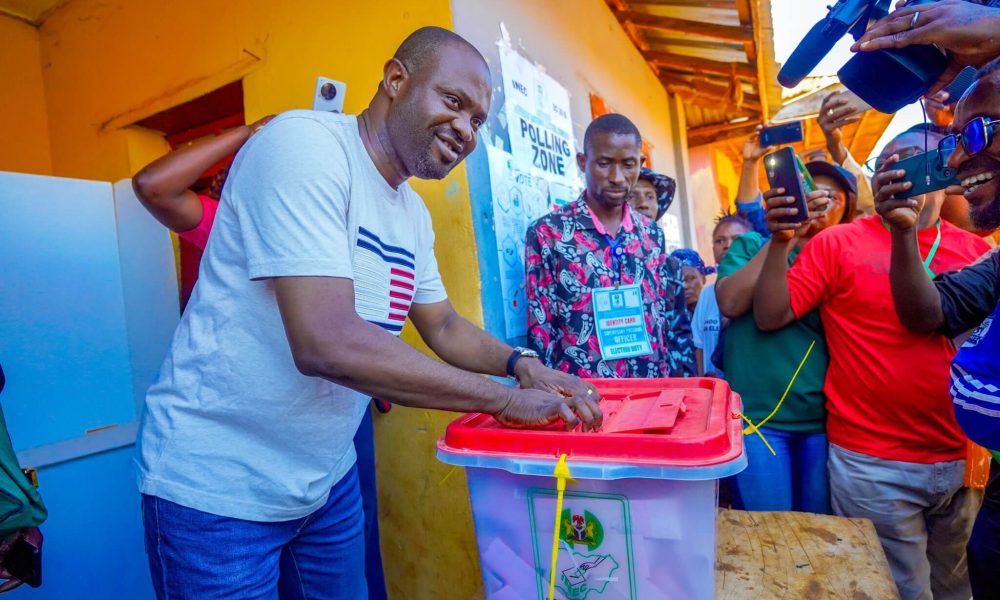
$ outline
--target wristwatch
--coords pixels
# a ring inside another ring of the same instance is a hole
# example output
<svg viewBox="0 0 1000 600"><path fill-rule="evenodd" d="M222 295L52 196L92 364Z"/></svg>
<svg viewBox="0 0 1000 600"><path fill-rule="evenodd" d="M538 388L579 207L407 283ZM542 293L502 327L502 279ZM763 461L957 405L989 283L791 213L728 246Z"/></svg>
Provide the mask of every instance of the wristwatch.
<svg viewBox="0 0 1000 600"><path fill-rule="evenodd" d="M515 378L514 369L517 362L521 357L536 358L536 359L540 358L539 354L533 350L519 346L514 348L514 350L507 361L506 370L508 377Z"/></svg>

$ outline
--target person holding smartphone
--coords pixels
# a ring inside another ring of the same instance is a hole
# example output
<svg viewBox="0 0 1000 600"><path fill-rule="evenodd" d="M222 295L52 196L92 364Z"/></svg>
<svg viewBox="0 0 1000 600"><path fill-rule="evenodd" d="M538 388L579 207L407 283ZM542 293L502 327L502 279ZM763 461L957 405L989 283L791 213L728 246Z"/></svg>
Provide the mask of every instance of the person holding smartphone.
<svg viewBox="0 0 1000 600"><path fill-rule="evenodd" d="M743 399L744 413L753 424L744 437L749 466L733 478L739 499L746 510L791 510L830 514L829 480L827 471L826 400L823 390L829 357L819 313L814 310L777 331L767 332L757 327L752 315L753 293L770 241L754 231L738 238L720 264L716 295L723 315L730 319L723 340L723 362L730 385ZM792 264L810 240L827 228L853 221L856 184L854 176L842 168L824 161L812 161L805 165L818 189L806 195L810 212L809 219L796 228L788 259ZM763 194L766 201L786 195L786 191L778 187ZM768 357L761 361L747 359L750 353Z"/></svg>
<svg viewBox="0 0 1000 600"><path fill-rule="evenodd" d="M753 295L753 314L758 326L767 332L785 327L818 308L830 357L823 390L827 399L831 506L836 515L872 519L889 561L891 572L903 598L967 598L971 595L964 552L979 501L978 493L963 487L966 440L955 421L948 396L950 361L955 351L946 336L913 333L895 318L889 278L890 231L880 217L867 217L823 231L806 244L793 264L788 266L796 225L780 222L790 209L791 198L771 197L766 215L773 234ZM923 270L930 275L965 267L989 249L980 238L939 219L945 194L942 190L915 198L919 211L915 229ZM925 132L911 130L894 138L879 155L880 174L872 181L877 200L882 186L903 176L890 168L900 157L924 151ZM926 131L931 145L942 138Z"/></svg>
<svg viewBox="0 0 1000 600"><path fill-rule="evenodd" d="M961 344L952 364L950 392L956 417L964 432L975 442L987 448L993 455L985 496L968 545L968 560L973 598L995 598L1000 570L1000 422L996 408L1000 405L1000 310L1000 253L996 248L974 264L958 271L941 274L932 280L924 272L917 246L919 204L912 199L899 199L894 196L901 187L899 183L887 183L877 198L877 208L892 231L890 282L897 316L907 328L925 335L939 334L954 338L972 332ZM971 223L979 230L992 231L1000 228L1000 59L981 70L976 81L955 109L955 132L941 144L955 149L948 162L962 182L960 189L969 203ZM892 164L882 170L879 177L891 181Z"/></svg>

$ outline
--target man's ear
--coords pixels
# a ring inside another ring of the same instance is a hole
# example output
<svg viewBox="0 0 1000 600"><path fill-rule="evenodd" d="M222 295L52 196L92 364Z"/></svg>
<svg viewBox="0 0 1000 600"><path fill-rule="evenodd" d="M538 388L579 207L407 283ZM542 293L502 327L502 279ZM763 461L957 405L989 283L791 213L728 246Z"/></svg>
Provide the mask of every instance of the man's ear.
<svg viewBox="0 0 1000 600"><path fill-rule="evenodd" d="M639 163L640 167L645 165L647 160L647 156L641 154L639 159Z"/></svg>
<svg viewBox="0 0 1000 600"><path fill-rule="evenodd" d="M577 152L576 159L577 165L581 173L585 173L586 159L586 155L582 152Z"/></svg>
<svg viewBox="0 0 1000 600"><path fill-rule="evenodd" d="M391 58L385 63L383 71L383 79L382 84L385 91L391 99L395 99L408 80L410 75L408 71L401 61L396 58Z"/></svg>

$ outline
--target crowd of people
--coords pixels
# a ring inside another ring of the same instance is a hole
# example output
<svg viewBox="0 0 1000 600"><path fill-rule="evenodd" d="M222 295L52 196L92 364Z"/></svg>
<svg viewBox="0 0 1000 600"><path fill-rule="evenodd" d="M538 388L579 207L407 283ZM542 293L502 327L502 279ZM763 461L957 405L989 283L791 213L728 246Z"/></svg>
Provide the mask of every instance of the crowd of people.
<svg viewBox="0 0 1000 600"><path fill-rule="evenodd" d="M750 510L794 510L870 519L874 524L902 598L1000 598L1000 512L1000 474L994 459L986 492L964 486L968 440L1000 450L1000 377L995 363L1000 335L990 331L1000 295L1000 261L982 236L1000 227L1000 143L995 141L1000 119L1000 45L995 34L999 9L953 0L926 9L904 7L873 26L855 49L861 51L932 41L951 52L950 76L967 63L980 68L976 82L956 104L935 89L924 100L928 117L885 144L868 174L843 143L843 127L860 119L843 93L826 96L817 117L826 148L807 148L805 168L813 182L806 222L793 222L796 200L782 189L759 190L761 160L767 151L756 133L745 143L734 214L723 214L712 233L713 266L689 248L664 256L656 229L655 174L641 169L641 133L622 116L597 118L588 128L579 162L587 187L575 204L544 217L529 227L526 256L530 347L549 366L585 377L707 376L724 379L742 396L748 468L730 480L733 505ZM648 335L625 356L599 330L603 294L638 285ZM911 185L894 165L909 157L938 148L963 184L898 200ZM705 278L717 270L717 282Z"/></svg>
<svg viewBox="0 0 1000 600"><path fill-rule="evenodd" d="M527 344L515 349L470 324L453 310L438 273L429 213L406 180L443 178L474 149L491 104L492 75L479 51L456 34L431 26L412 33L387 63L371 103L358 117L299 110L272 116L155 161L133 179L137 196L158 221L205 250L201 273L158 380L148 392L136 461L151 572L158 597L195 598L253 586L266 596L279 589L282 597L384 598L374 488L374 454L369 399L418 407L489 413L512 427L556 422L597 430L601 426L600 394L587 378L711 377L725 380L742 398L748 468L728 481L734 505L749 510L793 510L871 519L903 599L1000 597L1000 455L995 452L985 493L962 486L968 440L1000 452L1000 334L991 327L1000 310L1000 256L978 235L1000 227L1000 10L960 0L945 0L929 7L902 7L871 27L854 49L859 52L933 42L949 52L951 77L965 64L980 68L975 82L950 113L932 88L933 118L897 136L879 151L871 177L842 143L842 128L858 118L838 93L825 98L817 119L827 142L804 165L813 182L804 223L788 221L799 212L787 189L759 189L763 148L756 133L744 145L734 212L721 215L712 232L711 265L690 248L667 253L659 222L675 197L674 179L643 167L642 133L625 115L607 114L589 123L576 161L586 184L579 198L531 223L526 236ZM936 147L945 152L962 185L903 199L899 161ZM397 340L406 318L443 362L433 361ZM208 168L238 151L233 165L200 194L191 191ZM478 374L512 377L520 386L505 387Z"/></svg>

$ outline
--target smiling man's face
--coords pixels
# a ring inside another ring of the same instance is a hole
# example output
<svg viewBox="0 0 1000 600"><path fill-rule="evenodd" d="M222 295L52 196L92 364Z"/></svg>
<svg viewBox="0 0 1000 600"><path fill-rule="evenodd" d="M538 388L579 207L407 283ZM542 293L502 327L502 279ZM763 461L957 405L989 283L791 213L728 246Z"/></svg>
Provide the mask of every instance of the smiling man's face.
<svg viewBox="0 0 1000 600"><path fill-rule="evenodd" d="M409 174L422 179L442 179L476 148L478 130L487 117L491 102L491 76L487 65L475 49L464 44L452 43L438 48L435 60L427 60L422 69L409 74L400 87L387 117L388 143L393 147Z"/></svg>
<svg viewBox="0 0 1000 600"><path fill-rule="evenodd" d="M979 231L988 231L1000 227L1000 134L1000 125L998 125L990 143L983 151L973 156L968 156L960 142L949 160L949 165L956 169L964 197L969 202L969 215L973 226ZM956 107L953 128L960 132L969 122L981 117L989 119L1000 119L1000 70L977 81Z"/></svg>

